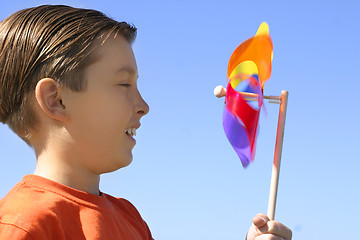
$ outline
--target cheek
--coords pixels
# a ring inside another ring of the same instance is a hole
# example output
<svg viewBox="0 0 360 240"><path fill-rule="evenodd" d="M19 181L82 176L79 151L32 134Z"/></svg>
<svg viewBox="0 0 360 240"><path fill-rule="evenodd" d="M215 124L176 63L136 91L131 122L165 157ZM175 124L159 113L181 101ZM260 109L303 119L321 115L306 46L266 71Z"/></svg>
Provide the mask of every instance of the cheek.
<svg viewBox="0 0 360 240"><path fill-rule="evenodd" d="M79 134L88 139L88 141L100 141L113 140L123 133L124 131L131 123L132 112L131 103L126 95L111 91L106 94L96 95L86 99L73 110L74 118L73 117L74 130Z"/></svg>
<svg viewBox="0 0 360 240"><path fill-rule="evenodd" d="M109 139L118 137L118 135L123 133L125 129L129 126L132 115L131 109L126 105L114 102L113 102L102 105L104 106L97 108L97 111L94 111L92 115L91 120L89 118L89 123L99 135L102 135L109 138Z"/></svg>

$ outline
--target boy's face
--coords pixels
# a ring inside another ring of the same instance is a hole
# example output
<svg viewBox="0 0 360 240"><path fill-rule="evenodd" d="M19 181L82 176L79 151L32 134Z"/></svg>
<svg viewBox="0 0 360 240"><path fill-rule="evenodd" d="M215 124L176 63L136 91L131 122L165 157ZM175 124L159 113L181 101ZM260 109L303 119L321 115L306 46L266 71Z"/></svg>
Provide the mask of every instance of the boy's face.
<svg viewBox="0 0 360 240"><path fill-rule="evenodd" d="M70 121L66 122L66 127L70 135L73 146L74 157L77 158L77 163L96 174L114 171L129 164L132 159L132 149L135 144L135 139L125 132L131 128L136 128L140 127L140 118L149 112L149 107L142 98L137 87L137 79L138 75L136 61L130 44L121 36L114 38L110 36L105 43L97 48L96 53L98 60L93 64L86 68L84 72L84 80L87 81L87 89L83 92L73 92L67 89L65 90L63 103L69 113Z"/></svg>

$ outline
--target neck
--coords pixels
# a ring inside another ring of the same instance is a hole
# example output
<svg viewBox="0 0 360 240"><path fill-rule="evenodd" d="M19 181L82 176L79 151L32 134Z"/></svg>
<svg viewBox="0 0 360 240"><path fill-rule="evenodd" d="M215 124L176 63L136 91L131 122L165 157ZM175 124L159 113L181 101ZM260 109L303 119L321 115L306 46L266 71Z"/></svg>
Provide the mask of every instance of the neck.
<svg viewBox="0 0 360 240"><path fill-rule="evenodd" d="M99 189L100 175L91 171L87 168L83 166L79 160L79 156L68 154L66 154L66 147L59 144L57 148L51 147L41 148L41 149L34 147L37 158L37 164L35 169L34 174L54 181L65 185L72 188L92 194L99 195ZM57 149L62 149L59 151L55 150Z"/></svg>
<svg viewBox="0 0 360 240"><path fill-rule="evenodd" d="M99 187L100 177L99 175L86 172L83 169L64 166L64 164L49 164L46 162L53 162L53 159L38 158L38 160L34 174L51 180L62 184L75 189L89 193L99 195Z"/></svg>

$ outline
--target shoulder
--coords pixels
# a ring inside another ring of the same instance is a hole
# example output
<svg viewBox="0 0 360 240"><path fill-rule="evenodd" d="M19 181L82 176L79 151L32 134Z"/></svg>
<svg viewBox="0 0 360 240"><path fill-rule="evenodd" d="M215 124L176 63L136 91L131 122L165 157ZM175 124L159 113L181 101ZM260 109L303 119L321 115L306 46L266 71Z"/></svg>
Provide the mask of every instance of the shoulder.
<svg viewBox="0 0 360 240"><path fill-rule="evenodd" d="M2 199L0 201L0 219L4 220L3 219L7 216L16 215L18 219L20 216L24 218L30 218L33 216L41 215L42 216L46 215L50 215L55 212L59 204L64 201L63 197L59 195L26 183L20 182Z"/></svg>
<svg viewBox="0 0 360 240"><path fill-rule="evenodd" d="M143 238L141 239L152 239L151 233L149 228L147 224L143 219L139 212L133 204L129 201L125 199L121 198L116 198L106 194L106 198L113 204L111 204L115 209L115 213L116 211L117 215L127 219L129 223L131 223L133 227L143 234Z"/></svg>
<svg viewBox="0 0 360 240"><path fill-rule="evenodd" d="M20 240L36 240L36 238L31 234L24 229L21 228L15 225L9 224L4 223L0 222L0 239L5 239L9 240L13 239Z"/></svg>
<svg viewBox="0 0 360 240"><path fill-rule="evenodd" d="M61 235L60 233L57 210L58 206L62 199L56 197L56 195L47 192L30 186L20 181L3 199L0 200L0 239L52 239L47 236L51 236L53 232L57 232ZM22 235L25 237L19 238L21 237L3 238L6 234L13 234Z"/></svg>
<svg viewBox="0 0 360 240"><path fill-rule="evenodd" d="M142 219L140 214L139 212L133 204L129 201L125 199L121 198L117 198L110 195L105 194L107 199L112 203L113 207L120 211L132 216Z"/></svg>

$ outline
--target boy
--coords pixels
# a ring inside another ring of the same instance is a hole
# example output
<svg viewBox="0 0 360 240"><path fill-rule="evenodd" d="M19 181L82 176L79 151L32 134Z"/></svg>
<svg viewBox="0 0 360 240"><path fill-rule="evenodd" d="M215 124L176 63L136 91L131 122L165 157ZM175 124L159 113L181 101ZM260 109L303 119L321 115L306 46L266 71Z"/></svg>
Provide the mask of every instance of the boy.
<svg viewBox="0 0 360 240"><path fill-rule="evenodd" d="M54 6L46 5L19 11L4 20L0 23L0 121L6 124L35 150L37 161L35 174L25 176L0 202L0 239L147 239L152 239L149 228L133 205L124 199L115 198L99 191L100 174L114 171L128 165L132 160L132 149L136 143L133 137L140 126L140 118L148 113L149 108L137 89L137 66L131 46L136 34L136 28L124 22L117 22L97 11L73 8L66 6ZM291 239L291 231L282 224L269 220L263 213L254 217L253 224L248 233L248 240L259 239Z"/></svg>

